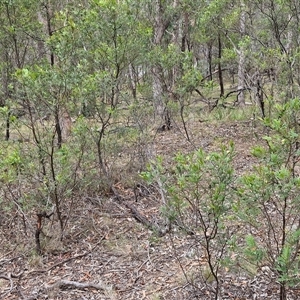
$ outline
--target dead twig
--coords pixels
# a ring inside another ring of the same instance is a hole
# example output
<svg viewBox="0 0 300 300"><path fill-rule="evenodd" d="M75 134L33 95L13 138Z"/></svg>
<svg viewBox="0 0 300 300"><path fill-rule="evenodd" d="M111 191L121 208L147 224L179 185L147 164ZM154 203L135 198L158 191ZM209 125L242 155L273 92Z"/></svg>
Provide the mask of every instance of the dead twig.
<svg viewBox="0 0 300 300"><path fill-rule="evenodd" d="M127 201L126 200L122 195L120 195L114 187L112 187L112 191L114 194L117 200L130 210L132 215L134 219L141 223L147 228L153 231L158 233L158 236L162 237L163 236L169 231L169 228L165 229L158 226L149 221L135 206ZM165 202L164 194L162 192L161 195L162 199L163 197L163 202ZM161 189L160 192L162 191Z"/></svg>
<svg viewBox="0 0 300 300"><path fill-rule="evenodd" d="M4 276L0 275L0 278L10 281L10 287L8 291L2 295L3 298L10 293L13 289L13 281L11 277L11 275L9 272L8 276Z"/></svg>
<svg viewBox="0 0 300 300"><path fill-rule="evenodd" d="M33 273L43 273L48 272L55 268L72 260L76 259L81 258L91 253L105 238L105 236L103 236L96 244L91 250L87 251L84 253L77 255L74 256L66 259L62 261L57 263L46 269L42 270L33 270L26 275Z"/></svg>
<svg viewBox="0 0 300 300"><path fill-rule="evenodd" d="M13 289L13 282L12 278L19 278L23 273L24 272L20 272L19 274L8 273L7 276L3 275L0 274L0 279L8 280L10 283L10 287L8 291L2 295L0 296L4 297L10 293Z"/></svg>
<svg viewBox="0 0 300 300"><path fill-rule="evenodd" d="M68 288L75 289L80 289L93 288L99 290L103 290L107 288L104 284L100 283L101 284L89 283L91 282L83 283L78 282L74 281L64 280L60 280L55 283L51 285L45 285L46 289L53 289L57 288L64 289Z"/></svg>
<svg viewBox="0 0 300 300"><path fill-rule="evenodd" d="M0 274L0 279L10 280L12 278L18 278L25 272L23 271L18 274L8 273L8 275L6 276L2 274Z"/></svg>
<svg viewBox="0 0 300 300"><path fill-rule="evenodd" d="M58 266L63 264L71 260L78 259L76 258L81 258L87 255L93 251L105 238L105 236L102 236L99 242L90 250L82 254L77 255L73 257L71 257L60 262L55 264L47 269L47 270L44 271L47 272L53 269Z"/></svg>

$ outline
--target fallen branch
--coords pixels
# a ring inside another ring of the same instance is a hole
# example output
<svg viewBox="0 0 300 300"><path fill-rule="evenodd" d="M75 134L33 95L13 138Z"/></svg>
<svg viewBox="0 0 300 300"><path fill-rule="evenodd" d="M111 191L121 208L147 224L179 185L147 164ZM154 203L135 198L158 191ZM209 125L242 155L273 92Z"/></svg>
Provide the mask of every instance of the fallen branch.
<svg viewBox="0 0 300 300"><path fill-rule="evenodd" d="M122 195L121 196L113 186L111 189L119 203L121 203L127 208L130 210L132 215L137 221L141 223L147 228L155 232L157 232L160 237L164 236L169 230L169 228L163 229L165 228L161 228L155 224L154 224L147 219L143 214L141 214L135 206L127 201L126 200Z"/></svg>
<svg viewBox="0 0 300 300"><path fill-rule="evenodd" d="M10 287L9 291L8 291L3 295L1 296L3 297L7 295L12 291L13 287L13 281L11 277L11 275L9 272L8 276L6 276L0 275L0 278L3 279L8 280L10 283Z"/></svg>
<svg viewBox="0 0 300 300"><path fill-rule="evenodd" d="M3 275L0 274L0 279L8 280L10 283L10 287L8 291L2 295L1 296L3 297L9 294L13 289L13 282L12 278L18 278L24 273L22 272L18 273L20 274L14 274L10 273L9 272L7 276Z"/></svg>
<svg viewBox="0 0 300 300"><path fill-rule="evenodd" d="M55 264L47 269L47 273L48 272L58 266L75 259L81 258L91 253L105 238L105 236L103 236L94 246L91 250L85 252L85 253L74 256L66 259L62 261Z"/></svg>
<svg viewBox="0 0 300 300"><path fill-rule="evenodd" d="M72 260L76 259L81 258L91 253L105 238L105 236L103 236L96 244L91 250L84 252L86 253L76 255L68 258L55 264L51 266L46 269L38 270L33 270L28 273L27 276L32 273L43 273L48 272L55 268Z"/></svg>
<svg viewBox="0 0 300 300"><path fill-rule="evenodd" d="M46 285L45 288L48 289L53 289L57 288L64 289L68 288L73 289L80 289L93 288L99 290L103 290L107 288L104 284L98 284L87 282L89 283L82 283L74 281L64 280L60 280L55 283L51 285Z"/></svg>
<svg viewBox="0 0 300 300"><path fill-rule="evenodd" d="M135 206L127 202L124 202L124 205L131 211L132 215L137 221L141 223L147 228L155 232L157 232L160 237L164 236L168 231L167 229L160 228L160 227L155 224L154 224L151 222L136 209Z"/></svg>
<svg viewBox="0 0 300 300"><path fill-rule="evenodd" d="M124 202L124 205L128 208L129 208L131 212L133 217L139 222L143 224L148 228L151 229L153 226L153 224L144 216L131 204L127 202Z"/></svg>
<svg viewBox="0 0 300 300"><path fill-rule="evenodd" d="M230 95L234 93L238 93L238 96L241 92L249 90L248 91L252 90L250 89L252 88L244 87L246 88L242 88L231 91L227 93L224 97L224 99L228 98Z"/></svg>
<svg viewBox="0 0 300 300"><path fill-rule="evenodd" d="M8 273L8 275L6 276L2 274L0 274L0 279L10 280L12 278L18 278L25 272L23 271L18 274Z"/></svg>

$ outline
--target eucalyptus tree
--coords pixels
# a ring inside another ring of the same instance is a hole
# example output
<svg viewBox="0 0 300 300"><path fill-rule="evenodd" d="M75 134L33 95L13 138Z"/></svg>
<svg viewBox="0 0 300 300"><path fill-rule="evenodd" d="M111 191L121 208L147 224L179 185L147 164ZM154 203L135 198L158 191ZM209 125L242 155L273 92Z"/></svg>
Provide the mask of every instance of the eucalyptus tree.
<svg viewBox="0 0 300 300"><path fill-rule="evenodd" d="M144 4L141 16L141 20L145 20L152 28L152 36L147 57L149 66L151 70L151 79L154 114L160 122L165 123L165 127L169 129L171 124L171 116L170 112L179 100L181 110L185 104L186 98L189 98L191 91L200 84L201 76L201 72L196 64L196 55L199 51L194 41L194 32L198 30L196 22L198 13L203 5L201 1L162 1L159 0L155 1L148 1Z"/></svg>
<svg viewBox="0 0 300 300"><path fill-rule="evenodd" d="M171 33L168 34L168 29L170 29L172 21L174 21L176 9L178 5L178 1L164 1L158 0L146 3L149 13L148 17L151 23L153 32L151 52L151 64L152 80L153 100L155 115L159 116L163 118L168 118L167 114L165 101L168 94L168 83L166 79L166 74L168 59L168 54L164 54L167 50L171 40Z"/></svg>
<svg viewBox="0 0 300 300"><path fill-rule="evenodd" d="M10 134L9 130L11 110L22 109L24 103L16 79L15 81L14 72L18 69L22 68L25 64L30 64L36 62L38 59L38 43L41 38L41 29L39 24L36 20L36 13L38 6L38 1L33 0L21 1L16 0L14 1L1 1L0 4L0 61L1 83L2 83L0 90L0 106L2 107L7 106L6 133L6 138L8 141Z"/></svg>
<svg viewBox="0 0 300 300"><path fill-rule="evenodd" d="M224 34L221 30L222 26L222 18L224 18L224 2L222 1L208 1L202 11L200 8L197 12L197 30L195 30L195 41L202 50L203 51L202 66L199 67L203 75L203 81L209 82L214 85L214 83L219 79L220 94L220 98L224 96L223 70L222 67L222 58ZM203 100L210 105L210 100L205 97L202 92L200 94L200 89L196 89L196 90ZM214 104L217 105L219 98Z"/></svg>
<svg viewBox="0 0 300 300"><path fill-rule="evenodd" d="M247 88L246 80L247 48L247 39L246 28L248 24L246 5L244 5L242 1L212 0L202 4L203 7L196 10L196 29L194 31L194 42L197 47L202 49L202 53L196 55L196 62L201 60L202 65L198 64L203 75L202 86L195 90L205 102L213 106L218 105L219 100L222 100L235 93L236 97L234 104L243 105L245 101L244 92ZM201 91L205 86L204 82L210 82L211 86L219 85L220 96L212 100L208 94ZM232 79L232 85L234 85L236 75L238 80L236 86L227 87L225 87L225 82Z"/></svg>
<svg viewBox="0 0 300 300"><path fill-rule="evenodd" d="M274 101L287 101L296 96L299 89L299 85L296 79L298 75L297 69L299 64L298 55L299 49L296 29L299 23L298 18L299 4L292 1L258 1L253 2L243 1L239 24L242 25L244 18L245 27L240 27L244 29L243 38L237 43L232 43L237 45L236 50L243 49L244 57L240 57L244 62L244 73L244 89L250 90L250 96L258 105L261 111L262 118L270 115Z"/></svg>
<svg viewBox="0 0 300 300"><path fill-rule="evenodd" d="M239 93L237 99L238 104L241 105L245 105L245 92L244 94L245 86L245 45L242 43L239 50L238 51L239 56L238 73L238 87ZM239 31L242 39L245 37L246 33L246 16L245 5L244 0L240 0L240 14Z"/></svg>
<svg viewBox="0 0 300 300"><path fill-rule="evenodd" d="M137 7L133 3L124 1L90 1L83 6L79 5L69 13L66 9L60 16L61 22L68 25L60 32L54 33L51 39L51 44L54 50L54 54L58 57L62 69L68 68L73 84L69 99L69 105L78 113L93 120L89 133L95 144L98 169L104 179L110 181L106 160L105 146L108 141L113 138L113 133L106 135L107 131L112 127L115 133L124 128L115 128L122 123L119 119L120 114L126 105L130 106L136 99L136 91L138 87L138 81L134 76L138 76L140 64L143 64L144 50L149 33L147 26L139 21L136 14ZM132 100L129 94L132 90Z"/></svg>

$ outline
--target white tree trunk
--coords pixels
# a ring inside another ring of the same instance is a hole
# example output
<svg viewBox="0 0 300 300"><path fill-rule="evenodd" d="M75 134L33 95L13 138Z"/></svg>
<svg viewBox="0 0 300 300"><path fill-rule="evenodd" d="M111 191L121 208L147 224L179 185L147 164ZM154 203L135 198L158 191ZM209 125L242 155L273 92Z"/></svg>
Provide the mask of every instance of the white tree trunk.
<svg viewBox="0 0 300 300"><path fill-rule="evenodd" d="M164 109L165 108L163 98L163 88L161 76L161 71L159 67L155 67L155 65L152 69L152 82L153 100L154 110L155 116L163 117Z"/></svg>
<svg viewBox="0 0 300 300"><path fill-rule="evenodd" d="M154 65L152 68L152 81L153 101L155 118L156 116L162 117L164 111L163 92L162 75L161 73L162 71L160 67ZM163 10L161 0L155 0L154 3L155 10L154 23L154 37L153 41L154 47L160 46L165 30L165 21L163 18Z"/></svg>
<svg viewBox="0 0 300 300"><path fill-rule="evenodd" d="M244 45L242 42L238 52L239 56L238 73L238 87L239 93L237 99L237 104L241 106L245 105L245 68L246 56L245 52ZM246 19L245 4L243 0L241 0L241 4L240 25L240 31L241 39L243 39L245 35L246 31Z"/></svg>

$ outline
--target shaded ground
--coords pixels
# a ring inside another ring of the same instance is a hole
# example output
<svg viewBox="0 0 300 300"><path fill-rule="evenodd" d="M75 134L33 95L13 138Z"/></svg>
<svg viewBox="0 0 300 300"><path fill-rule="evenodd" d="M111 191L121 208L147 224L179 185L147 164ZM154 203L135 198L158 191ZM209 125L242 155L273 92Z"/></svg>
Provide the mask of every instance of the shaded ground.
<svg viewBox="0 0 300 300"><path fill-rule="evenodd" d="M115 188L120 197L112 196L107 199L86 197L75 201L63 242L54 234L57 224L55 220L45 220L43 230L45 234L49 233L44 243L45 254L40 258L34 254L35 246L34 237L36 217L33 213L29 220L24 220L25 216L3 214L0 220L1 229L0 252L0 299L147 299L151 300L162 299L212 299L212 295L208 288L197 280L197 268L201 267L201 260L196 262L190 252L191 238L180 234L175 237L167 234L161 237L137 221L127 204L134 206L142 216L153 224L162 225L159 209L161 203L159 194L155 187L139 185L136 191L116 183ZM248 171L255 161L250 154L250 148L258 142L257 138L261 133L258 129L253 127L251 122L228 122L222 125L196 122L189 128L193 134L193 144L186 142L182 128L156 134L153 144L153 154L165 156L167 163L171 161L172 154L178 151L186 153L201 146L207 151L216 150L222 142L235 141L237 155L234 163L238 175ZM268 269L263 269L253 279L241 274L223 274L223 299L278 299L278 290L269 283L272 275ZM185 277L195 276L194 285L188 284ZM26 240L24 245L19 242L20 236ZM295 293L288 299L299 299Z"/></svg>

